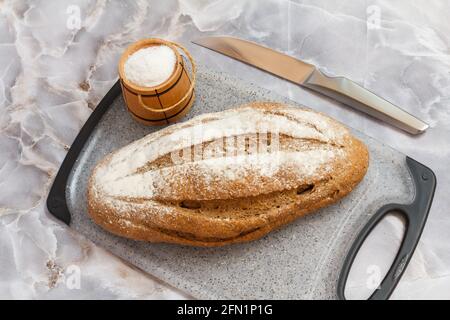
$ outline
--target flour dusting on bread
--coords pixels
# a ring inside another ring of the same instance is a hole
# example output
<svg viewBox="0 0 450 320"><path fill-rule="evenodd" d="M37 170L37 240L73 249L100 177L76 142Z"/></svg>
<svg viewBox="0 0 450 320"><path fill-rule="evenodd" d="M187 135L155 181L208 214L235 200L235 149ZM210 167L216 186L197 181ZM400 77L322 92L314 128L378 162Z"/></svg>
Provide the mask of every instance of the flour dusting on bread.
<svg viewBox="0 0 450 320"><path fill-rule="evenodd" d="M283 104L266 102L250 104L218 113L201 115L184 123L176 124L149 135L109 155L96 166L90 180L88 197L91 216L100 223L108 216L103 226L118 234L150 241L160 241L204 245L218 245L257 238L279 225L343 197L361 180L367 169L368 161L367 149L359 140L355 139L345 127L327 116L310 110Z"/></svg>

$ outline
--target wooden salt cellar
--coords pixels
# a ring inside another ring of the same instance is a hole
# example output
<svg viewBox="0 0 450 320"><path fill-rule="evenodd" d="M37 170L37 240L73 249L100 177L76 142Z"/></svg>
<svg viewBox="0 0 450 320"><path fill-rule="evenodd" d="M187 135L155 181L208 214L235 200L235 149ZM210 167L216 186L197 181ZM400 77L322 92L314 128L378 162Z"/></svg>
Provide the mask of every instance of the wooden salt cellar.
<svg viewBox="0 0 450 320"><path fill-rule="evenodd" d="M196 71L196 66L192 57L186 49L178 44L161 39L153 38L141 40L130 45L121 56L119 63L119 74L124 100L131 115L137 121L146 125L163 125L172 123L183 117L190 109L194 101L195 96L194 91ZM124 65L130 55L140 49L156 45L164 45L170 47L174 52L176 56L176 64L172 75L164 82L159 85L152 87L143 87L132 83L125 78ZM184 60L179 51L183 51L184 55L189 59L192 69L191 76L186 68Z"/></svg>

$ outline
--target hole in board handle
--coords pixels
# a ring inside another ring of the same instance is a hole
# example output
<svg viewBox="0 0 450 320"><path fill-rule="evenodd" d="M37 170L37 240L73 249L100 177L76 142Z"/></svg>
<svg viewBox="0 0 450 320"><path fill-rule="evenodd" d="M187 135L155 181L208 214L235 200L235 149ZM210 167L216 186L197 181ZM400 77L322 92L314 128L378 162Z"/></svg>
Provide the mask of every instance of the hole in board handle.
<svg viewBox="0 0 450 320"><path fill-rule="evenodd" d="M394 211L388 213L385 217L380 220L364 241L357 253L349 272L347 280L344 289L344 295L347 300L355 300L368 299L379 286L382 281L389 270L399 250L406 232L406 218L402 213Z"/></svg>

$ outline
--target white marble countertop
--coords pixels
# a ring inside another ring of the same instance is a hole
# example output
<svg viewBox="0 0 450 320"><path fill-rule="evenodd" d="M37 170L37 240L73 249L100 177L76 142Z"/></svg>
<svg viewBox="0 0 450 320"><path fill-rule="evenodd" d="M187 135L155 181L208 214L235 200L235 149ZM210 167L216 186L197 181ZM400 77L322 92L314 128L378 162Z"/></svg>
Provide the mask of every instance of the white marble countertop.
<svg viewBox="0 0 450 320"><path fill-rule="evenodd" d="M51 218L45 207L45 200L54 177L68 149L82 125L100 100L117 79L117 60L128 43L144 37L161 37L181 42L187 46L197 61L214 69L222 70L287 96L310 107L327 113L341 121L409 155L433 169L438 177L438 188L425 230L413 258L392 298L397 299L450 299L450 179L447 174L450 157L450 27L448 22L449 2L445 0L425 1L400 0L396 1L279 0L249 1L218 0L140 1L133 2L93 0L67 1L5 1L0 4L0 122L0 298L188 298L188 296L129 266ZM330 100L244 65L191 44L190 40L205 34L229 34L253 40L316 64L328 72L348 77L429 122L431 127L424 135L412 137ZM369 256L385 252L399 241L400 225L391 219L373 242ZM350 284L356 293L363 285L363 281Z"/></svg>

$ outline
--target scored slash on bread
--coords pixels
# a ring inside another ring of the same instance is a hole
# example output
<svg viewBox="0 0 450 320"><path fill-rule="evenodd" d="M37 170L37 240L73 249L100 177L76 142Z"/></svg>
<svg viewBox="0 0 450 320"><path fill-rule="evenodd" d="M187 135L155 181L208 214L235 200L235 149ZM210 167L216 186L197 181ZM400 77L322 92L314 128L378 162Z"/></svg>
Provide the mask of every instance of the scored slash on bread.
<svg viewBox="0 0 450 320"><path fill-rule="evenodd" d="M129 238L154 242L165 242L201 246L218 246L258 239L271 231L300 217L337 201L349 193L361 180L367 171L369 158L366 146L337 121L314 111L284 104L268 102L255 102L221 112L201 115L186 122L173 125L142 138L108 155L96 165L89 180L88 191L88 212L95 222L112 233Z"/></svg>

